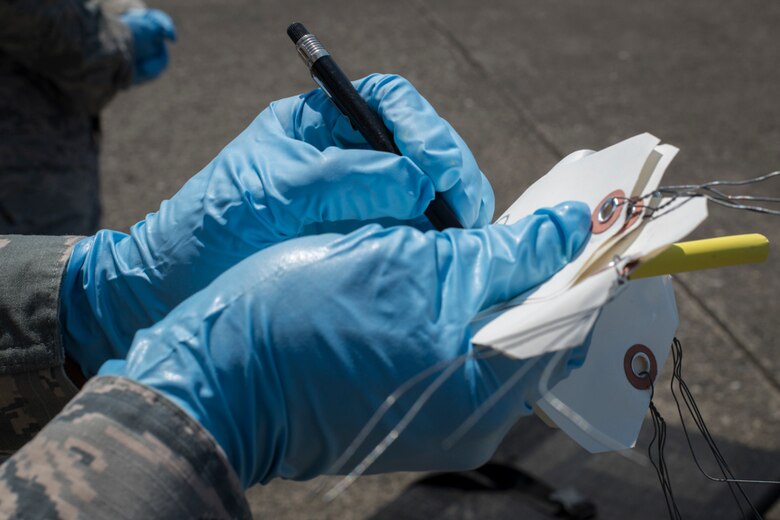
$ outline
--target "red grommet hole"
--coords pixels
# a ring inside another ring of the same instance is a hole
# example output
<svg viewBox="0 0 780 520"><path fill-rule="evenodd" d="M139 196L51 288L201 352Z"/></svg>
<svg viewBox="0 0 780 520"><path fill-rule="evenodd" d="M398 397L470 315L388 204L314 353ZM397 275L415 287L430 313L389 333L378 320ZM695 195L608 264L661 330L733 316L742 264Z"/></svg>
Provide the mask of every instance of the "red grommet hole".
<svg viewBox="0 0 780 520"><path fill-rule="evenodd" d="M624 371L627 378L631 385L640 390L644 390L649 389L656 378L658 369L656 359L652 351L647 346L640 344L636 344L627 350L624 359Z"/></svg>
<svg viewBox="0 0 780 520"><path fill-rule="evenodd" d="M611 227L618 219L621 213L620 209L625 201L625 193L621 190L615 190L607 195L594 209L592 215L592 234L598 234L603 233Z"/></svg>

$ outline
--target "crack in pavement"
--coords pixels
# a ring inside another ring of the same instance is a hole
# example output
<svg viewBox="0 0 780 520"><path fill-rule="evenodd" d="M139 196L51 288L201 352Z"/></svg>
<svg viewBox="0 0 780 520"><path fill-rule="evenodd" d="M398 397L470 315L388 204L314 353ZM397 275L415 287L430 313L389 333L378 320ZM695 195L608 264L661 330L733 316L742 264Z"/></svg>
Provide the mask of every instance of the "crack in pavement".
<svg viewBox="0 0 780 520"><path fill-rule="evenodd" d="M752 349L743 341L731 329L703 300L688 284L675 277L675 285L681 288L684 293L699 307L718 330L728 337L756 368L770 386L780 393L780 382L767 367L763 364Z"/></svg>
<svg viewBox="0 0 780 520"><path fill-rule="evenodd" d="M467 64L484 78L487 85L500 94L509 104L522 123L541 143L547 151L560 160L567 154L542 127L526 107L518 101L515 92L510 92L503 84L493 80L489 71L471 52L467 46L462 43L452 31L427 8L422 0L408 0L433 29L449 43L453 51L460 55ZM771 387L780 393L780 382L760 361L754 352L738 336L718 314L706 304L702 298L690 287L679 279L675 279L676 284L681 288L714 324L720 330L743 352L748 360L759 372Z"/></svg>
<svg viewBox="0 0 780 520"><path fill-rule="evenodd" d="M562 149L558 147L552 138L543 130L542 126L525 107L516 101L517 93L509 90L502 84L491 79L491 75L487 68L481 63L476 58L471 52L447 27L444 23L440 20L427 8L422 0L408 0L421 15L451 46L464 60L484 78L486 84L499 93L503 99L507 100L520 120L542 144L546 150L559 159L566 155Z"/></svg>

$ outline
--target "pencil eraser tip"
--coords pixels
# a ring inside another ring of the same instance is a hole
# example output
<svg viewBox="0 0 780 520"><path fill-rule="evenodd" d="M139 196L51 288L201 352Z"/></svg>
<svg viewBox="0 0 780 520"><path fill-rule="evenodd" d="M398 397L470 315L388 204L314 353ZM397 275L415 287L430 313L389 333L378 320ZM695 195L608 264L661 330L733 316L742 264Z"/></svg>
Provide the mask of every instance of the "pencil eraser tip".
<svg viewBox="0 0 780 520"><path fill-rule="evenodd" d="M309 33L303 24L296 22L288 26L287 31L288 35L294 43L297 43L300 38Z"/></svg>

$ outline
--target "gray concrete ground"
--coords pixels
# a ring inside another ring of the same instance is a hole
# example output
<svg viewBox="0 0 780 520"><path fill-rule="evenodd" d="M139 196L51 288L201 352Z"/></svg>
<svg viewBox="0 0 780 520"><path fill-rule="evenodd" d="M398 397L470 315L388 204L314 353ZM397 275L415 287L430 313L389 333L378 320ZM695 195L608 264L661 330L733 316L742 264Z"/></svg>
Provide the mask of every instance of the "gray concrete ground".
<svg viewBox="0 0 780 520"><path fill-rule="evenodd" d="M780 50L777 40L780 4L771 0L654 2L496 0L488 3L463 0L333 1L166 0L153 4L171 13L179 28L179 41L172 50L172 66L161 80L118 97L105 114L102 183L105 227L125 230L173 194L271 101L313 87L284 31L288 23L301 20L320 37L352 78L375 72L397 72L409 78L465 138L497 192L497 214L566 153L581 148L599 149L646 130L683 149L667 173L667 183L690 183L723 178L746 178L780 169ZM732 449L733 465L749 478L780 478L780 387L778 261L776 253L762 266L731 268L680 276L676 284L681 316L680 334L688 356L688 377L714 434ZM567 461L525 453L521 458L525 468L561 486L573 474L597 495L601 518L654 518L664 514L660 490L651 469L632 466L626 479L608 474L617 465L573 452ZM306 496L311 484L279 482L248 492L258 518L367 518L388 506L417 475L400 474L361 479L354 488L328 507ZM711 207L711 216L696 236L760 232L780 244L778 219ZM695 478L675 482L690 518L736 518L734 511L723 506L724 488L704 492ZM659 407L673 428L679 428L667 389L658 393ZM523 421L499 453L513 453L522 442ZM471 518L470 514L440 511L440 518ZM780 182L760 190L780 196ZM633 478L642 483L626 487L620 481ZM656 505L638 511L637 503ZM679 462L691 467L681 451Z"/></svg>

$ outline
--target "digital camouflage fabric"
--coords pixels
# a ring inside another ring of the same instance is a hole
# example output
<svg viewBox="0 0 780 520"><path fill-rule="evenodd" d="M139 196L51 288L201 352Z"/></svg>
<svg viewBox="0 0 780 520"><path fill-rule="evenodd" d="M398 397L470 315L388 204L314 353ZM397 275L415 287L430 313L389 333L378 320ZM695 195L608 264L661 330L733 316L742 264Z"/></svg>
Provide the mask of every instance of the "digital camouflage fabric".
<svg viewBox="0 0 780 520"><path fill-rule="evenodd" d="M72 247L81 237L15 236L0 236L0 461L15 452L27 442L51 420L78 391L62 370L65 356L60 339L57 316L61 278Z"/></svg>
<svg viewBox="0 0 780 520"><path fill-rule="evenodd" d="M171 402L149 389L127 379L112 377L98 377L91 380L70 404L29 443L0 467L0 516L34 518L251 518L251 514L236 474L212 437L193 419Z"/></svg>
<svg viewBox="0 0 780 520"><path fill-rule="evenodd" d="M82 237L0 236L0 457L12 456L0 468L0 518L251 518L239 480L216 442L197 422L171 402L147 388L125 379L105 376L91 380L80 394L62 369L65 358L58 327L58 304L61 279L73 245Z"/></svg>

